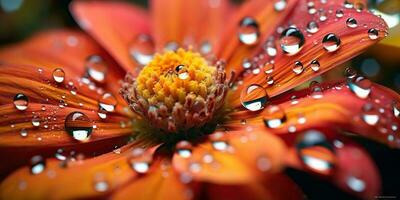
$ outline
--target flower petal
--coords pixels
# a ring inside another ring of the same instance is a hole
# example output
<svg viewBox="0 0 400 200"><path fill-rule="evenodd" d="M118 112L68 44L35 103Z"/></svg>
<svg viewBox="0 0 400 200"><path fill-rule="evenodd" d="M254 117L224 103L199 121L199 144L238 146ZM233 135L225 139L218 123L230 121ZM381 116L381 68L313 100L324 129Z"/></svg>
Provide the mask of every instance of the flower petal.
<svg viewBox="0 0 400 200"><path fill-rule="evenodd" d="M45 167L42 172L38 167L33 175L30 167L24 167L16 171L5 179L0 186L0 197L3 199L65 199L88 198L97 198L104 197L114 190L119 188L126 183L135 179L138 175L127 162L128 157L132 152L129 150L133 144L122 147L120 153L113 152L89 159L85 160L68 161L65 166L65 162L52 159L48 159L45 163Z"/></svg>
<svg viewBox="0 0 400 200"><path fill-rule="evenodd" d="M264 110L257 112L250 111L238 108L244 110L231 114L231 121L226 123L227 129L241 129L241 121L245 118L248 124L258 127L263 127L266 131L281 135L288 141L292 141L295 134L290 134L293 132L300 132L312 128L317 128L328 129L332 128L347 132L353 133L379 141L393 147L400 148L400 138L398 137L400 118L399 119L400 96L394 92L377 84L372 84L364 89L362 89L351 80L347 85L342 82L327 84L315 85L310 88L295 92L291 92L271 100L270 105Z"/></svg>
<svg viewBox="0 0 400 200"><path fill-rule="evenodd" d="M278 173L270 176L263 181L259 182L254 182L249 184L243 185L220 185L212 184L208 185L206 192L207 192L207 199L214 199L216 200L221 199L240 200L244 199L251 200L264 199L285 200L304 199L304 195L298 187L290 178L283 174Z"/></svg>
<svg viewBox="0 0 400 200"><path fill-rule="evenodd" d="M150 1L151 11L153 19L154 35L158 51L163 50L166 44L170 42L176 42L178 45L196 47L196 43L198 45L202 44L206 45L205 41L210 43L212 49L214 49L217 41L221 35L221 31L223 30L223 24L228 11L229 1L225 0L213 1L193 0L189 1L181 0L173 0L169 1L157 0Z"/></svg>
<svg viewBox="0 0 400 200"><path fill-rule="evenodd" d="M182 173L188 173L192 176L194 180L211 182L219 184L229 183L230 184L250 182L276 172L281 169L282 160L284 156L285 149L281 141L271 134L265 134L258 130L251 130L251 125L240 131L217 132L209 136L208 141L194 146L190 156L189 157L180 155L179 151L173 156L173 166Z"/></svg>
<svg viewBox="0 0 400 200"><path fill-rule="evenodd" d="M138 7L136 7L128 3L120 2L98 1L74 1L71 5L71 9L74 16L80 26L83 29L93 36L93 38L101 44L126 71L136 73L134 70L137 64L131 57L129 48L137 35L142 34L148 34L150 31L149 18L144 10Z"/></svg>
<svg viewBox="0 0 400 200"><path fill-rule="evenodd" d="M328 1L327 5L315 2L315 8L320 13L312 15L308 14L307 4L301 4L291 16L288 21L292 22L297 28L291 27L291 32L295 33L299 30L302 34L304 38L304 45L300 48L293 44L299 43L301 47L301 42L293 42L288 45L289 52L296 52L298 48L301 50L293 55L287 54L280 50L275 57L271 57L266 54L264 49L260 50L253 64L254 68L244 75L243 80L243 85L239 86L238 91L231 97L237 100L241 90L251 84L258 84L266 88L267 92L270 97L280 94L290 89L325 72L359 54L368 47L374 44L385 37L387 30L387 26L384 20L364 10L349 9L340 4L338 5L337 1ZM314 28L315 33L307 32L308 23L314 21L318 27L318 31ZM357 24L352 26L346 25L349 18L354 18ZM275 40L275 46L281 45L280 40ZM238 105L239 101L234 101L233 104ZM300 35L297 41L302 41ZM335 11L339 11L339 16Z"/></svg>

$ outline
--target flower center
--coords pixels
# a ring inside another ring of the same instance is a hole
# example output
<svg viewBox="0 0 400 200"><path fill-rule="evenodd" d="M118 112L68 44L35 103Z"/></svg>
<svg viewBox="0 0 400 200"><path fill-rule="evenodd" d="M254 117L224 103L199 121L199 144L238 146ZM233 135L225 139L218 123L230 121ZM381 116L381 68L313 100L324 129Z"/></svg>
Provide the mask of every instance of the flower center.
<svg viewBox="0 0 400 200"><path fill-rule="evenodd" d="M122 88L121 93L130 106L132 110L140 115L154 127L158 128L165 132L175 133L188 131L189 129L202 127L213 118L214 114L223 106L224 101L227 91L226 75L222 64L218 63L214 66L209 64L200 54L189 50L179 49L176 51L169 51L162 54L156 54L151 62L146 65L141 71L139 75L135 78L128 74Z"/></svg>

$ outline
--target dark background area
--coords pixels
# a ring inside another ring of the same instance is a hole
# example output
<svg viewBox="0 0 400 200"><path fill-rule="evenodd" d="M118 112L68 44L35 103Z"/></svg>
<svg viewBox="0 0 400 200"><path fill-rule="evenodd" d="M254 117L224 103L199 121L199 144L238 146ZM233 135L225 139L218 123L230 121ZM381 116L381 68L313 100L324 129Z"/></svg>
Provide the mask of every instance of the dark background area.
<svg viewBox="0 0 400 200"><path fill-rule="evenodd" d="M73 27L78 28L68 10L69 0L0 0L0 45L10 44L21 40L28 37L38 31L59 27ZM400 48L390 53L381 53L386 50L387 46L379 44L356 58L326 75L328 77L334 77L343 72L343 67L351 65L358 71L374 81L400 92ZM368 151L375 161L380 171L383 181L383 196L397 196L400 200L400 150L396 150L390 149L383 145L375 142L360 138L354 138L360 144ZM286 173L296 181L310 199L346 199L355 198L343 192L332 185L323 181L316 177L289 168ZM399 0L388 0L389 6L381 8L388 13L400 13ZM130 1L146 7L148 3L144 0ZM400 25L398 25L390 31L400 35ZM375 1L369 1L374 6L378 3ZM400 43L396 45L400 47Z"/></svg>

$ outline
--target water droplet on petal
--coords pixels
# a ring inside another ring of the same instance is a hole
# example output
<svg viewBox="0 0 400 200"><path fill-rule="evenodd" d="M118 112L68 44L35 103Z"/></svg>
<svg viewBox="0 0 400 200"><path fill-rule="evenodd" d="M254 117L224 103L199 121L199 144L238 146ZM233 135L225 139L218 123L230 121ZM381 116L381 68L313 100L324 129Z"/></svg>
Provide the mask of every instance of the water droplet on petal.
<svg viewBox="0 0 400 200"><path fill-rule="evenodd" d="M108 182L104 180L100 179L101 180L95 180L94 183L94 187L95 191L100 192L106 192L108 190L109 186Z"/></svg>
<svg viewBox="0 0 400 200"><path fill-rule="evenodd" d="M82 141L86 141L89 139L93 129L92 123L90 119L83 113L79 112L72 112L66 117L65 122L65 129L69 135L71 135L75 140Z"/></svg>
<svg viewBox="0 0 400 200"><path fill-rule="evenodd" d="M315 82L314 84L310 84L311 97L315 99L321 99L323 96L322 88L320 87L319 83Z"/></svg>
<svg viewBox="0 0 400 200"><path fill-rule="evenodd" d="M336 17L340 18L344 16L344 14L343 10L339 9L337 10L336 11Z"/></svg>
<svg viewBox="0 0 400 200"><path fill-rule="evenodd" d="M192 146L190 142L186 141L181 141L176 144L176 151L177 155L178 155L183 158L189 158L192 154Z"/></svg>
<svg viewBox="0 0 400 200"><path fill-rule="evenodd" d="M97 55L91 55L93 56L89 56L86 61L87 74L88 74L90 78L97 82L99 82L101 83L105 81L105 78L107 70L107 65L101 57Z"/></svg>
<svg viewBox="0 0 400 200"><path fill-rule="evenodd" d="M392 103L393 107L393 113L395 117L400 118L400 103L396 101Z"/></svg>
<svg viewBox="0 0 400 200"><path fill-rule="evenodd" d="M325 136L320 132L316 130L310 130L301 135L297 144L297 151L300 158L304 165L310 170L317 173L321 174L328 175L332 174L335 162L336 162L336 156L333 150L332 146L327 140Z"/></svg>
<svg viewBox="0 0 400 200"><path fill-rule="evenodd" d="M29 101L27 96L21 93L19 93L15 95L13 101L15 108L21 111L23 111L27 109L28 107Z"/></svg>
<svg viewBox="0 0 400 200"><path fill-rule="evenodd" d="M346 25L351 28L356 28L358 25L356 19L352 18L348 18L346 21Z"/></svg>
<svg viewBox="0 0 400 200"><path fill-rule="evenodd" d="M275 0L274 7L275 11L282 11L286 8L287 4L286 0Z"/></svg>
<svg viewBox="0 0 400 200"><path fill-rule="evenodd" d="M320 67L320 63L316 60L312 60L310 64L310 68L315 72L319 71Z"/></svg>
<svg viewBox="0 0 400 200"><path fill-rule="evenodd" d="M362 109L362 116L361 116L364 122L372 126L376 125L378 123L379 119L379 113L372 104L368 103L364 105Z"/></svg>
<svg viewBox="0 0 400 200"><path fill-rule="evenodd" d="M277 51L274 39L272 36L271 38L266 41L263 47L265 52L270 56L273 57L277 55Z"/></svg>
<svg viewBox="0 0 400 200"><path fill-rule="evenodd" d="M292 71L297 75L303 72L303 65L300 61L296 61L292 68Z"/></svg>
<svg viewBox="0 0 400 200"><path fill-rule="evenodd" d="M200 51L203 55L207 55L207 54L211 53L212 49L212 44L208 41L203 42L200 46Z"/></svg>
<svg viewBox="0 0 400 200"><path fill-rule="evenodd" d="M278 106L269 106L266 111L267 113L264 115L263 120L265 125L269 128L277 128L281 126L285 121L286 123L286 116L283 110Z"/></svg>
<svg viewBox="0 0 400 200"><path fill-rule="evenodd" d="M325 35L322 41L323 45L325 50L329 52L333 52L337 50L340 47L341 41L339 37L332 33L328 33L330 34Z"/></svg>
<svg viewBox="0 0 400 200"><path fill-rule="evenodd" d="M65 71L64 73L63 69L59 68L55 68L57 69L54 69L52 74L53 76L54 81L58 83L62 83L64 81L65 77Z"/></svg>
<svg viewBox="0 0 400 200"><path fill-rule="evenodd" d="M131 155L128 159L128 162L133 170L138 173L143 174L148 172L150 168L150 164L152 160L152 157L147 155L145 155L145 150L141 148L136 148L132 150L132 154Z"/></svg>
<svg viewBox="0 0 400 200"><path fill-rule="evenodd" d="M27 130L23 128L23 129L20 130L20 133L21 137L27 137L28 135L28 131Z"/></svg>
<svg viewBox="0 0 400 200"><path fill-rule="evenodd" d="M313 21L311 21L308 23L306 28L307 32L311 33L315 33L318 32L319 28L319 24L318 26L317 22Z"/></svg>
<svg viewBox="0 0 400 200"><path fill-rule="evenodd" d="M377 30L373 28L372 28L368 30L368 35L371 40L374 40L378 38L379 34Z"/></svg>
<svg viewBox="0 0 400 200"><path fill-rule="evenodd" d="M304 36L303 36L302 32L298 29L293 27L289 27L282 32L280 39L280 44L283 51L285 53L289 55L294 55L298 53L302 48L305 42Z"/></svg>
<svg viewBox="0 0 400 200"><path fill-rule="evenodd" d="M33 116L31 122L34 127L38 127L40 124L40 118L37 116Z"/></svg>
<svg viewBox="0 0 400 200"><path fill-rule="evenodd" d="M117 106L117 99L110 93L104 93L100 99L98 101L99 107L104 110L108 112L113 112L115 109L116 104Z"/></svg>
<svg viewBox="0 0 400 200"><path fill-rule="evenodd" d="M62 148L59 149L58 148L55 154L56 159L61 160L59 161L63 161L67 160L67 156Z"/></svg>
<svg viewBox="0 0 400 200"><path fill-rule="evenodd" d="M149 35L143 34L139 34L136 38L131 45L129 51L131 56L141 65L147 65L153 58L153 56L155 52L155 48L154 43L152 39Z"/></svg>
<svg viewBox="0 0 400 200"><path fill-rule="evenodd" d="M348 80L347 82L348 88L349 86L350 91L357 95L359 98L363 98L363 99L368 97L371 91L372 82L369 80L363 77L359 77L355 79L357 80Z"/></svg>
<svg viewBox="0 0 400 200"><path fill-rule="evenodd" d="M175 70L177 74L179 79L183 80L187 80L185 79L189 78L189 73L185 66L183 65L178 65L175 69Z"/></svg>
<svg viewBox="0 0 400 200"><path fill-rule="evenodd" d="M259 39L259 35L260 35L258 23L253 18L249 17L244 17L240 22L238 33L239 40L244 44L249 45L253 45L257 43Z"/></svg>
<svg viewBox="0 0 400 200"><path fill-rule="evenodd" d="M264 108L267 102L268 98L268 96L265 89L261 86L257 84L252 84L242 91L240 98L242 105L247 109L251 111L256 111L260 110Z"/></svg>
<svg viewBox="0 0 400 200"><path fill-rule="evenodd" d="M265 172L271 169L272 165L272 164L269 158L265 156L260 156L259 158L258 156L257 163L257 167L260 171Z"/></svg>
<svg viewBox="0 0 400 200"><path fill-rule="evenodd" d="M30 171L32 175L33 173L34 175L42 173L45 169L46 166L45 161L42 156L38 155L31 157Z"/></svg>
<svg viewBox="0 0 400 200"><path fill-rule="evenodd" d="M348 79L352 79L356 77L357 76L357 72L352 68L351 67L347 67L344 72L344 74L347 78Z"/></svg>
<svg viewBox="0 0 400 200"><path fill-rule="evenodd" d="M360 179L353 176L349 176L351 177L348 177L346 182L347 184L353 191L360 192L364 191L366 187L366 185L364 181Z"/></svg>

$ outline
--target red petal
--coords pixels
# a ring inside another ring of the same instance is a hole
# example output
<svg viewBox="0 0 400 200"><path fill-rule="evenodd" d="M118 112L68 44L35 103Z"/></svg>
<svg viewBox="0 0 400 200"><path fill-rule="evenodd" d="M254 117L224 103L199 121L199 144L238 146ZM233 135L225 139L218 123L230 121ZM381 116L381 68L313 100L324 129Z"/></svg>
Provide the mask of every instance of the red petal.
<svg viewBox="0 0 400 200"><path fill-rule="evenodd" d="M356 9L350 9L344 8L342 4L335 1L330 1L326 4L321 4L316 1L315 6L317 11L321 9L324 11L327 17L326 21L320 21L321 14L317 14L311 15L307 13L307 4L301 4L292 15L287 22L291 22L301 31L305 38L305 42L299 53L289 56L283 53L283 51L279 51L275 58L269 57L262 49L257 55L261 55L253 65L255 69L257 69L262 72L256 73L250 72L244 75L244 84L240 86L237 93L232 95L232 99L238 99L241 90L251 84L258 84L266 88L267 92L270 97L275 96L319 75L346 61L355 56L384 37L387 31L386 23L380 18L372 14L365 10L361 11L356 11ZM341 41L338 49L332 53L325 50L322 42L324 37L330 33L335 34ZM319 29L316 33L308 33L306 30L307 24L313 20L318 23ZM353 28L346 26L346 20L353 17L357 22L357 27ZM379 35L374 39L370 39L368 32L373 27ZM316 60L320 65L318 70L311 70L311 61ZM273 65L264 65L268 62L274 62L273 72L268 74L263 72L268 69ZM298 61L303 66L298 68L296 74L293 69ZM337 17L336 10L343 11L343 17ZM238 101L233 100L233 105L238 105ZM273 85L269 84L267 80L273 80ZM280 45L279 40L276 40L276 46ZM236 66L243 68L239 63Z"/></svg>
<svg viewBox="0 0 400 200"><path fill-rule="evenodd" d="M242 119L247 119L247 123L255 126L264 128L266 131L280 134L288 140L293 140L294 135L290 132L300 132L311 128L334 129L338 129L342 131L354 133L382 142L394 147L400 147L400 139L398 136L400 119L398 111L400 107L399 103L395 104L393 102L400 102L400 96L393 91L373 83L370 88L370 94L365 98L360 98L350 89L343 83L337 83L335 84L327 84L316 86L321 89L321 92L314 92L319 90L313 87L313 93L311 89L306 89L301 91L288 93L272 100L271 105L262 111L256 112L245 110L231 114L231 121L226 124L228 129L242 128L240 124ZM279 119L274 122L283 122L274 128L267 128L263 119Z"/></svg>
<svg viewBox="0 0 400 200"><path fill-rule="evenodd" d="M144 10L127 3L121 2L93 1L74 1L71 5L71 9L75 17L82 29L83 29L92 35L115 59L126 71L135 72L134 70L137 64L132 58L129 53L130 46L138 34L146 34L150 32L149 18Z"/></svg>
<svg viewBox="0 0 400 200"><path fill-rule="evenodd" d="M208 141L194 146L190 156L186 157L179 154L179 150L173 157L173 164L176 169L182 173L187 173L191 175L194 180L211 182L219 184L234 184L251 182L257 179L262 178L281 169L282 160L284 156L285 149L282 142L271 134L264 134L258 130L253 130L251 126L248 126L247 129L242 129L241 131L217 132L209 136Z"/></svg>

